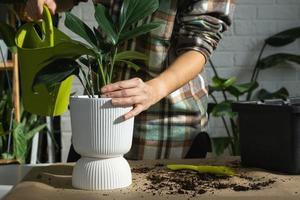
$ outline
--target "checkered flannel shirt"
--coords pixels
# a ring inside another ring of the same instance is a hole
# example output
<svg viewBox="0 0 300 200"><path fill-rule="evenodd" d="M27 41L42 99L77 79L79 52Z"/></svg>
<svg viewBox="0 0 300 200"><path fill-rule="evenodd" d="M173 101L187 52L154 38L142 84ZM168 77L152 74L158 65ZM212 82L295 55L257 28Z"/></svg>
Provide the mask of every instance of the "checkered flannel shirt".
<svg viewBox="0 0 300 200"><path fill-rule="evenodd" d="M160 5L158 10L150 17L146 20L158 21L163 23L160 27L149 34L138 38L126 45L126 49L132 49L143 52L149 56L149 61L144 67L153 74L158 74L162 72L181 54L190 50L194 50L203 54L207 60L212 52L216 47L222 36L222 33L227 30L231 23L233 10L235 6L233 0L160 0ZM207 112L208 88L204 69L198 76L151 107L146 111L143 112L135 118L133 145L126 157L130 159L153 159L176 158L184 158L192 142L196 135L205 130L208 120ZM113 18L117 18L122 0L94 0L94 3L101 3L109 9ZM119 79L127 79L138 76L146 81L152 78L147 73L141 72L136 72L130 69L125 69L120 72Z"/></svg>

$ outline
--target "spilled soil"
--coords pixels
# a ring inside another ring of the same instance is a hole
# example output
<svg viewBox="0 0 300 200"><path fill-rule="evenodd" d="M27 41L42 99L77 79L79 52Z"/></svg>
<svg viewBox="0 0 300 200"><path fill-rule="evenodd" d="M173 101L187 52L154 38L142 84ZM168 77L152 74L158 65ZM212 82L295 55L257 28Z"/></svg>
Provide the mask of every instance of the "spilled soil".
<svg viewBox="0 0 300 200"><path fill-rule="evenodd" d="M253 177L249 175L244 171L239 169L239 163L231 163L231 167L235 169L236 175L232 177L223 176L219 176L212 174L204 173L200 173L195 171L187 170L173 171L166 168L165 165L158 164L153 167L143 167L139 168L137 167L132 169L132 172L138 176L146 176L146 182L143 183L143 192L151 193L154 195L171 195L182 194L189 195L192 197L206 193L213 193L218 190L222 190L226 189L231 190L235 192L241 192L253 190L261 190L272 186L276 181L272 179L264 177Z"/></svg>

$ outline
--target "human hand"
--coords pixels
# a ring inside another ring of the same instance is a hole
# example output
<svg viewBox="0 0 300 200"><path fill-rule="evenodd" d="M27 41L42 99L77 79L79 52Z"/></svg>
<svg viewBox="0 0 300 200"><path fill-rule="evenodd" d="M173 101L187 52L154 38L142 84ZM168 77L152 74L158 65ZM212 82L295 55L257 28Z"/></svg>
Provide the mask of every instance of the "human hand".
<svg viewBox="0 0 300 200"><path fill-rule="evenodd" d="M42 18L43 8L44 5L46 5L49 9L52 15L54 15L56 11L56 7L57 8L55 0L28 0L25 7L25 17L30 21L36 21Z"/></svg>
<svg viewBox="0 0 300 200"><path fill-rule="evenodd" d="M133 106L132 110L124 115L124 119L126 120L138 115L138 114L147 109L152 105L159 101L162 97L158 92L154 85L151 81L145 82L139 78L134 78L132 79L118 82L104 86L101 90L102 94L101 97L112 98L112 104L115 106Z"/></svg>

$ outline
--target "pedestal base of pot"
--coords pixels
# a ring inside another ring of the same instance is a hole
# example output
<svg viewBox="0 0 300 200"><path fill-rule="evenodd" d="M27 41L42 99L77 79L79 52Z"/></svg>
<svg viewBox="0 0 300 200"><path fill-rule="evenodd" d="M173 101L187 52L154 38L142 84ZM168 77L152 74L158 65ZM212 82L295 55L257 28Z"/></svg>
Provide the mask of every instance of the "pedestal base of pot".
<svg viewBox="0 0 300 200"><path fill-rule="evenodd" d="M97 158L92 158L84 157L78 160L73 170L72 183L73 187L80 189L91 190L108 190L126 187L132 183L132 176L129 164L124 158L120 156L121 157L109 158L105 159Z"/></svg>

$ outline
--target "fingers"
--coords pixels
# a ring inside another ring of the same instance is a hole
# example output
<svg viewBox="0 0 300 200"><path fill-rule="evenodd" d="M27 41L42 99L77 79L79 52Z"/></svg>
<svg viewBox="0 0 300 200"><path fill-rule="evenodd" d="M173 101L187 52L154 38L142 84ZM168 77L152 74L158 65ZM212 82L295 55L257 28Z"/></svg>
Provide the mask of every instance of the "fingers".
<svg viewBox="0 0 300 200"><path fill-rule="evenodd" d="M112 92L115 91L124 89L137 87L142 84L143 84L143 81L139 78L133 78L133 79L122 81L117 82L112 84L107 85L102 88L101 87L101 92L104 93Z"/></svg>
<svg viewBox="0 0 300 200"><path fill-rule="evenodd" d="M145 98L142 96L133 96L135 97L121 98L113 98L112 101L112 105L116 106L123 107L133 106L137 104L142 104L144 102Z"/></svg>
<svg viewBox="0 0 300 200"><path fill-rule="evenodd" d="M56 12L57 6L54 0L45 0L45 3L49 9L52 15L54 15Z"/></svg>
<svg viewBox="0 0 300 200"><path fill-rule="evenodd" d="M101 97L108 98L116 98L129 97L138 95L142 94L142 90L138 88L130 88L132 89L127 89L119 90L112 92L106 93L102 95L101 96Z"/></svg>
<svg viewBox="0 0 300 200"><path fill-rule="evenodd" d="M136 116L141 113L144 109L144 107L142 105L138 104L135 108L134 106L134 109L129 112L128 113L124 115L124 120L127 120L135 116Z"/></svg>
<svg viewBox="0 0 300 200"><path fill-rule="evenodd" d="M51 13L51 14L55 14L56 10L56 4L54 0L29 0L26 2L25 11L24 9L26 19L29 21L36 21L41 19L42 18L43 10L43 6L46 5L49 9Z"/></svg>

